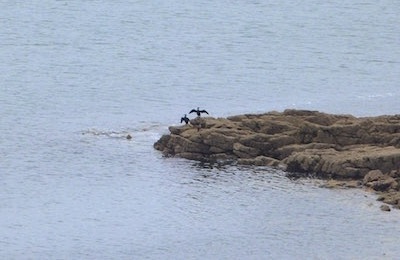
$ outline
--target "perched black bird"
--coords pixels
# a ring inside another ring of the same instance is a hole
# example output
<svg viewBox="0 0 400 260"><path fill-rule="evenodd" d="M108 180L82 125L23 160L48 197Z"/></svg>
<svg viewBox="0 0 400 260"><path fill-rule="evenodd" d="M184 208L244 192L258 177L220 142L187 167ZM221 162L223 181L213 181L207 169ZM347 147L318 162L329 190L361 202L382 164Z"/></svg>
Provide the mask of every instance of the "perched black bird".
<svg viewBox="0 0 400 260"><path fill-rule="evenodd" d="M190 120L189 119L186 115L185 113L184 117L181 118L181 123L184 122L187 124L188 124Z"/></svg>
<svg viewBox="0 0 400 260"><path fill-rule="evenodd" d="M199 106L196 111L196 109L192 109L189 113L189 114L195 112L196 112L197 116L199 116L200 118L201 114L202 113L206 113L207 114L209 113L205 110L199 110Z"/></svg>

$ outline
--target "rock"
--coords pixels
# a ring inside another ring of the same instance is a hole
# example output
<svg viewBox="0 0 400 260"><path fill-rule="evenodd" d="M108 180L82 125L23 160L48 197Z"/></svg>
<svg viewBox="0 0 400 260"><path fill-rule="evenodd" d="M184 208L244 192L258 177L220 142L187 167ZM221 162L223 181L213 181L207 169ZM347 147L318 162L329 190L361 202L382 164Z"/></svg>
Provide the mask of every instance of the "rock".
<svg viewBox="0 0 400 260"><path fill-rule="evenodd" d="M384 175L381 170L370 170L367 175L364 176L363 183L364 185L368 183L373 181L377 181L382 178L384 177Z"/></svg>
<svg viewBox="0 0 400 260"><path fill-rule="evenodd" d="M205 119L201 117L197 117L194 119L190 120L190 124L197 128L198 132L201 129L206 128L206 124L207 124Z"/></svg>
<svg viewBox="0 0 400 260"><path fill-rule="evenodd" d="M169 154L173 155L170 150L169 147L171 145L169 141L170 141L171 135L162 135L162 136L158 141L154 143L153 147L158 150L163 151L163 153L168 154Z"/></svg>
<svg viewBox="0 0 400 260"><path fill-rule="evenodd" d="M193 125L199 125L201 130L189 125L169 127L170 137L162 137L153 147L173 156L178 156L182 153L194 152L204 154L204 158L211 157L215 154L225 153L236 158L255 158L259 155L279 160L293 170L317 172L320 176L344 178L362 178L371 170L379 169L385 174L400 168L400 146L395 140L400 140L400 116L386 116L363 118L358 118L348 115L335 115L312 111L291 109L283 112L271 112L263 114L249 114L223 118L202 117L191 120Z"/></svg>
<svg viewBox="0 0 400 260"><path fill-rule="evenodd" d="M380 169L383 171L388 172L396 166L398 158L400 160L400 150L393 147L383 147L385 148L369 145L361 145L344 148L340 150L334 148L318 149L307 149L303 151L293 153L282 160L282 161L288 165L288 169L295 171L308 171L315 172L322 176L329 178L354 178L358 179L362 178L372 169Z"/></svg>
<svg viewBox="0 0 400 260"><path fill-rule="evenodd" d="M185 131L187 128L186 124L185 126L178 126L180 127L174 126L170 126L169 129L170 133L173 134L178 135Z"/></svg>
<svg viewBox="0 0 400 260"><path fill-rule="evenodd" d="M239 158L253 158L259 155L260 151L257 149L252 147L246 146L240 143L234 143L233 146L233 153Z"/></svg>
<svg viewBox="0 0 400 260"><path fill-rule="evenodd" d="M244 159L238 159L238 163L240 164L247 165L266 166L272 166L276 167L279 166L280 161L276 159L270 157L262 156L257 156L256 158Z"/></svg>
<svg viewBox="0 0 400 260"><path fill-rule="evenodd" d="M232 152L234 143L237 141L237 138L233 137L228 133L227 134L228 131L220 131L216 132L211 132L203 137L202 139L203 143L204 143L212 147L219 149L218 151L228 152ZM209 151L212 152L214 151Z"/></svg>
<svg viewBox="0 0 400 260"><path fill-rule="evenodd" d="M206 161L225 160L246 164L277 167L293 173L293 176L299 176L303 173L308 173L323 179L331 179L345 182L344 186L358 186L348 184L348 181L355 181L376 192L385 193L400 193L399 183L400 179L400 115L389 115L373 117L362 117L358 118L350 115L336 115L314 111L289 109L282 112L273 111L268 113L239 115L226 118L199 117L191 120L191 125L175 126L169 127L170 134L163 136L154 144L154 148L161 151L166 156L176 156L194 160ZM393 206L397 207L399 200L395 200Z"/></svg>
<svg viewBox="0 0 400 260"><path fill-rule="evenodd" d="M321 185L322 187L329 188L356 188L361 186L363 184L359 181L354 180L346 181L334 180L330 179L332 180L328 180L325 184Z"/></svg>
<svg viewBox="0 0 400 260"><path fill-rule="evenodd" d="M392 170L391 172L390 170L389 176L393 177L394 178L400 178L400 170Z"/></svg>
<svg viewBox="0 0 400 260"><path fill-rule="evenodd" d="M261 152L263 153L267 153L273 149L272 145L270 141L272 136L267 134L261 133L252 133L250 134L246 134L242 136L238 139L238 142L245 146L252 147L257 149Z"/></svg>
<svg viewBox="0 0 400 260"><path fill-rule="evenodd" d="M368 174L364 176L363 183L364 185L371 188L376 191L386 191L390 189L398 189L398 184L396 180L392 177L388 175L384 175L381 170L373 170L368 172Z"/></svg>
<svg viewBox="0 0 400 260"><path fill-rule="evenodd" d="M400 193L392 190L392 191L385 192L381 192L377 200L392 205L396 206L400 206Z"/></svg>
<svg viewBox="0 0 400 260"><path fill-rule="evenodd" d="M372 182L371 182L365 186L367 186L371 187L373 190L378 191L387 191L392 188L396 188L398 185L396 181L392 178L388 176L384 179Z"/></svg>

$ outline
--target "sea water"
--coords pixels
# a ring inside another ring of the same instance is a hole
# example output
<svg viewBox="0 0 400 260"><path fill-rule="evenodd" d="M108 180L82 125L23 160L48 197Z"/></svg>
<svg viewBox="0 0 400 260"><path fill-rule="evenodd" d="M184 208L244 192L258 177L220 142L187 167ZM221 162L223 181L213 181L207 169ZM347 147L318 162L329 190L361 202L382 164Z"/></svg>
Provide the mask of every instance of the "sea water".
<svg viewBox="0 0 400 260"><path fill-rule="evenodd" d="M330 190L321 188L317 180L290 180L280 170L269 168L209 165L176 158L165 158L151 146L193 108L206 109L213 118L246 113L258 113L289 108L318 110L324 112L368 116L398 113L400 58L398 17L400 6L392 1L288 1L275 3L268 1L64 1L46 0L42 1L0 1L0 56L0 257L6 259L302 259L390 259L398 257L399 211L381 212L375 195L359 190Z"/></svg>

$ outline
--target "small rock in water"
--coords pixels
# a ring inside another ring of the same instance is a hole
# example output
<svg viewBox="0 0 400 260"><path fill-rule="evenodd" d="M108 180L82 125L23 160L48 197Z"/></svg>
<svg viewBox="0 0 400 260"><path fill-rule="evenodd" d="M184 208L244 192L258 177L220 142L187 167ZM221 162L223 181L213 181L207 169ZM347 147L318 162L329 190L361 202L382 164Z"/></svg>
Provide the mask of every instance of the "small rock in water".
<svg viewBox="0 0 400 260"><path fill-rule="evenodd" d="M387 205L381 205L380 209L383 211L391 211L390 207Z"/></svg>
<svg viewBox="0 0 400 260"><path fill-rule="evenodd" d="M126 137L126 139L131 140L132 138L132 137L129 133Z"/></svg>

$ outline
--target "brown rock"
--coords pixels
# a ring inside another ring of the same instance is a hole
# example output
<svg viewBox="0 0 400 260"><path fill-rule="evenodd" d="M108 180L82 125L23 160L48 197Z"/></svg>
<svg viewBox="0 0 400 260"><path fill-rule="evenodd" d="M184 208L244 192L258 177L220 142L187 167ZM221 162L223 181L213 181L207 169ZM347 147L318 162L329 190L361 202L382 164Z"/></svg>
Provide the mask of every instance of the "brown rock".
<svg viewBox="0 0 400 260"><path fill-rule="evenodd" d="M363 182L364 185L371 188L376 191L386 191L390 189L392 189L397 190L399 185L397 181L392 177L388 175L384 175L381 170L372 170L364 177Z"/></svg>
<svg viewBox="0 0 400 260"><path fill-rule="evenodd" d="M272 144L270 143L271 135L269 135L261 133L252 133L250 134L241 136L238 141L240 143L246 146L252 147L257 149L265 153L269 152L272 148Z"/></svg>
<svg viewBox="0 0 400 260"><path fill-rule="evenodd" d="M174 149L175 154L192 152L193 153L197 153L208 154L209 150L209 146L205 144L192 142L188 139L177 135L172 135L169 141L175 144Z"/></svg>
<svg viewBox="0 0 400 260"><path fill-rule="evenodd" d="M360 181L352 180L345 181L341 180L331 180L333 179L329 180L321 187L330 188L356 188L361 186L361 182Z"/></svg>
<svg viewBox="0 0 400 260"><path fill-rule="evenodd" d="M378 191L387 191L391 189L395 189L394 190L398 189L398 184L392 177L385 175L382 179L375 181L370 182L366 184L367 187L371 187L373 190Z"/></svg>
<svg viewBox="0 0 400 260"><path fill-rule="evenodd" d="M380 194L379 200L396 208L400 208L400 115L357 118L350 115L336 115L323 113L315 111L289 109L282 112L275 111L262 114L246 114L225 118L199 117L191 120L191 125L169 127L170 135L164 135L154 144L154 148L161 151L164 156L177 156L193 160L206 161L236 161L242 164L279 167L293 173L296 177L300 173L311 173L321 178L332 179L329 186L357 187L360 183Z"/></svg>
<svg viewBox="0 0 400 260"><path fill-rule="evenodd" d="M236 141L238 139L231 135L233 134L232 133L228 133L228 131L217 131L215 132L211 132L207 135L204 135L202 141L206 144L212 147L218 148L223 151L228 152L233 150L233 145ZM229 132L231 132L230 129Z"/></svg>
<svg viewBox="0 0 400 260"><path fill-rule="evenodd" d="M276 159L270 157L262 156L258 156L255 158L245 159L239 158L238 161L239 164L247 165L266 166L271 166L276 167L279 165L280 161Z"/></svg>
<svg viewBox="0 0 400 260"><path fill-rule="evenodd" d="M193 126L188 125L169 128L171 134L163 136L154 144L154 148L162 151L165 156L180 156L186 158L204 160L225 157L231 159L239 159L244 163L253 163L257 165L281 165L289 171L309 172L323 178L363 180L364 184L375 190L399 190L400 168L400 115L358 118L348 115L335 115L312 111L291 109L283 112L272 112L261 114L249 114L223 118L202 117L191 120ZM384 176L372 181L373 173L368 173L374 170L380 170Z"/></svg>
<svg viewBox="0 0 400 260"><path fill-rule="evenodd" d="M259 155L259 153L260 153L258 149L246 146L240 143L234 143L233 148L233 153L236 155L240 158L253 158Z"/></svg>
<svg viewBox="0 0 400 260"><path fill-rule="evenodd" d="M385 192L380 194L377 200L392 205L396 207L399 207L400 205L400 192L388 191L390 192Z"/></svg>
<svg viewBox="0 0 400 260"><path fill-rule="evenodd" d="M170 126L169 129L170 133L173 134L178 135L184 132L188 127L184 126Z"/></svg>
<svg viewBox="0 0 400 260"><path fill-rule="evenodd" d="M384 176L384 175L381 170L371 170L364 176L363 183L364 185L370 182L377 181L383 178Z"/></svg>

